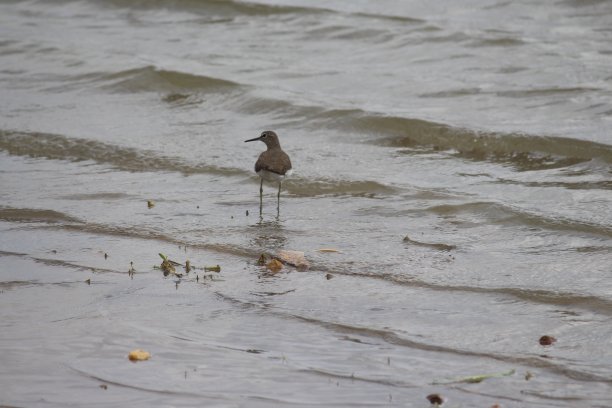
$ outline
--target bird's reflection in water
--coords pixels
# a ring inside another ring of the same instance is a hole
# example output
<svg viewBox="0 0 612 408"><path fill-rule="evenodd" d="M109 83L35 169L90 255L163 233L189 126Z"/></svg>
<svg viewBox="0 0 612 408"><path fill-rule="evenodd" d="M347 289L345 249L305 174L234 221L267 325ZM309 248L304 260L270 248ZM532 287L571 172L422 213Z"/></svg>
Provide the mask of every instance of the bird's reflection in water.
<svg viewBox="0 0 612 408"><path fill-rule="evenodd" d="M278 218L268 221L261 220L257 223L252 225L248 228L248 231L251 236L250 243L253 247L261 248L266 251L273 251L284 248L288 240L283 221Z"/></svg>

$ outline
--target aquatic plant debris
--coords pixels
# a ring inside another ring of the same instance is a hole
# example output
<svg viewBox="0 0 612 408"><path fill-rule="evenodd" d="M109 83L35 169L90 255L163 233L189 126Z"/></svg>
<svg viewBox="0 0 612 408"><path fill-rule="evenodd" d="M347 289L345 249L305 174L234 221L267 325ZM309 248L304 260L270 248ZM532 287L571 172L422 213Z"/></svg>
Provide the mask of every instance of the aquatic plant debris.
<svg viewBox="0 0 612 408"><path fill-rule="evenodd" d="M130 267L128 271L128 276L133 279L133 277L136 271L133 265L133 261L130 262Z"/></svg>
<svg viewBox="0 0 612 408"><path fill-rule="evenodd" d="M148 352L144 350L140 349L135 349L130 352L128 356L129 360L134 362L139 361L143 361L147 360L151 358L151 354Z"/></svg>
<svg viewBox="0 0 612 408"><path fill-rule="evenodd" d="M332 248L322 248L318 249L318 252L327 253L340 253L340 251L336 249Z"/></svg>
<svg viewBox="0 0 612 408"><path fill-rule="evenodd" d="M155 204L152 200L148 200L147 203L147 207L150 209L154 207L155 205Z"/></svg>
<svg viewBox="0 0 612 408"><path fill-rule="evenodd" d="M162 259L162 263L158 266L157 264L152 267L155 269L161 269L165 277L171 275L180 279L176 281L177 285L177 289L181 278L193 271L201 270L208 272L221 273L221 266L218 265L199 267L192 265L191 260L186 260L184 264L182 264L171 259L162 253L158 253ZM214 278L214 274L207 275L202 275L201 279L219 280ZM180 266L184 268L185 274L177 272L175 268ZM196 282L199 282L200 278L196 272L195 275Z"/></svg>
<svg viewBox="0 0 612 408"><path fill-rule="evenodd" d="M488 374L477 375L462 377L456 379L445 381L435 381L431 384L436 385L443 385L459 383L479 383L486 379L493 378L499 378L513 375L515 372L515 368L507 371L503 372Z"/></svg>
<svg viewBox="0 0 612 408"><path fill-rule="evenodd" d="M177 273L175 269L174 265L181 265L177 263L172 261L169 258L160 252L159 255L162 259L163 260L160 266L165 277L171 274L181 278L182 274Z"/></svg>
<svg viewBox="0 0 612 408"><path fill-rule="evenodd" d="M221 271L221 267L218 265L214 266L205 266L203 269L208 272L215 272L220 273Z"/></svg>
<svg viewBox="0 0 612 408"><path fill-rule="evenodd" d="M258 259L257 264L257 265L262 266L263 266L268 262L268 258L269 258L267 255L262 253Z"/></svg>

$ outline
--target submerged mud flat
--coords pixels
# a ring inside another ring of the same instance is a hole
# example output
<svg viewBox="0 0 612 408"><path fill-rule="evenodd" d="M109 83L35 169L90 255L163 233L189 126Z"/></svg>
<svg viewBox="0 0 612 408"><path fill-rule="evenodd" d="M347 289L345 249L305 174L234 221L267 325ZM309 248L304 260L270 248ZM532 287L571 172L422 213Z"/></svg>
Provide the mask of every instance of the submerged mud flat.
<svg viewBox="0 0 612 408"><path fill-rule="evenodd" d="M611 177L609 7L608 2L526 4L476 1L468 12L459 4L390 3L299 2L176 2L16 1L0 5L0 91L0 289L0 406L126 405L137 406L423 406L442 401L442 406L561 407L604 407L612 405ZM242 143L266 129L276 130L296 173L284 183L278 215L275 185L264 185L263 215L259 218L258 180L251 167L263 146ZM303 252L309 268L258 265L260 255ZM189 273L181 266L163 276L160 255L193 267ZM151 354L147 361L130 362L127 355L138 348Z"/></svg>

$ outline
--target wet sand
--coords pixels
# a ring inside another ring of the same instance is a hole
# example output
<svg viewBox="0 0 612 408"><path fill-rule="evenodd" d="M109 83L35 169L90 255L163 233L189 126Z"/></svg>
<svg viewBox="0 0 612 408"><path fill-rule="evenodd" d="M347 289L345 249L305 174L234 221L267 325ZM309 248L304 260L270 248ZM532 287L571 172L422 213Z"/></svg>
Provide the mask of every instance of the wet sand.
<svg viewBox="0 0 612 408"><path fill-rule="evenodd" d="M326 2L295 5L230 2L18 1L0 5L0 119L0 405L21 407L110 406L327 407L384 406L423 407L429 394L441 394L445 406L560 407L604 407L612 405L611 185L609 6L607 2L526 4L477 1L469 10L455 2L397 4ZM292 161L295 174L283 184L279 215L276 210L276 185L264 185L263 215L259 217L259 181L252 167L264 146L242 143L268 128L276 131ZM302 271L286 265L277 274L257 264L260 254L302 250L311 267ZM160 253L181 264L188 260L195 269L180 276L162 274ZM148 361L129 362L128 352L140 348L152 353ZM543 334L557 338L553 345L540 345ZM219 264L220 273L201 269Z"/></svg>

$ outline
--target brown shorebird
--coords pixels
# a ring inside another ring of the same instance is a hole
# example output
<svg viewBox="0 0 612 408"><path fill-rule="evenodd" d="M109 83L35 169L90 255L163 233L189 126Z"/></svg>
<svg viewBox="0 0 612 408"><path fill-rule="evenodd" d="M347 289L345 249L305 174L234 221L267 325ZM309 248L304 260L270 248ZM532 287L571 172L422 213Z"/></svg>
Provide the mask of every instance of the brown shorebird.
<svg viewBox="0 0 612 408"><path fill-rule="evenodd" d="M282 150L276 133L272 131L263 131L259 137L247 140L244 142L259 141L265 142L267 150L261 153L255 164L255 172L261 177L260 190L260 216L262 212L263 200L263 181L278 182L277 211L279 211L280 205L280 200L281 184L285 176L290 176L292 167L289 156Z"/></svg>

